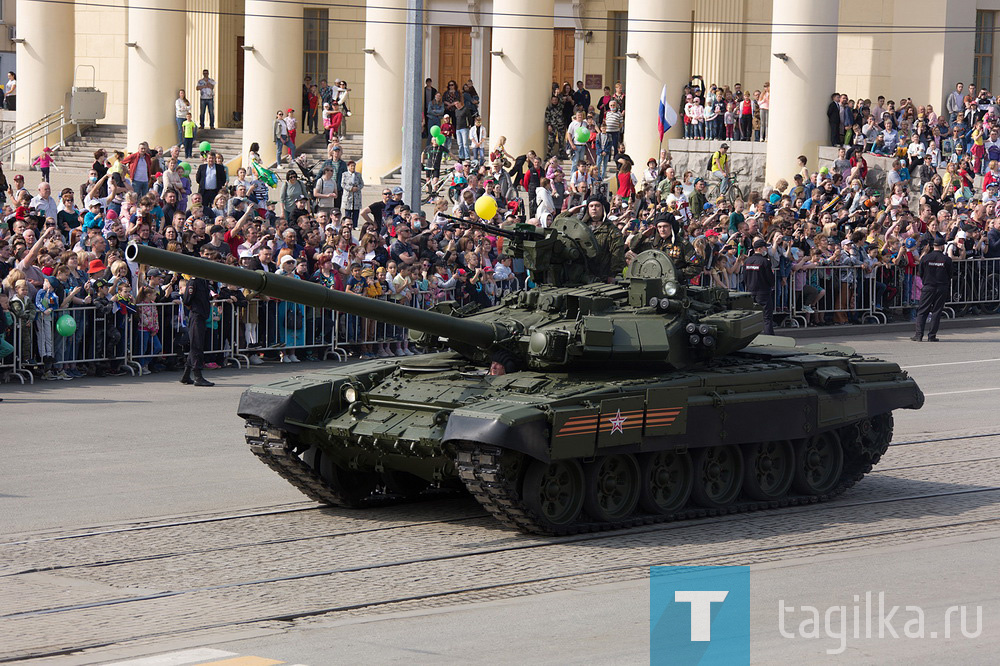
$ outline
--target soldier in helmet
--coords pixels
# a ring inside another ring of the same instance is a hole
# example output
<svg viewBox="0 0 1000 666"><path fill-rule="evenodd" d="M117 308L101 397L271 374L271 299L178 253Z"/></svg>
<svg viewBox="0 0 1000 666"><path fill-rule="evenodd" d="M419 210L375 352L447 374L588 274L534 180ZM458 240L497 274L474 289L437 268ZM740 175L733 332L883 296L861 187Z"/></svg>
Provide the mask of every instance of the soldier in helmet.
<svg viewBox="0 0 1000 666"><path fill-rule="evenodd" d="M637 254L647 250L657 250L666 254L671 260L677 272L686 282L703 271L703 260L694 249L690 242L682 236L679 222L672 212L662 211L654 219L654 225L650 225L640 234L634 235L630 240L629 249Z"/></svg>
<svg viewBox="0 0 1000 666"><path fill-rule="evenodd" d="M598 257L589 263L588 269L594 279L612 281L617 277L621 276L625 266L624 247L624 239L620 230L607 219L607 208L604 200L597 197L591 197L586 204L574 207L561 214L557 219L565 217L576 217L581 209L586 209L582 222L588 225L595 239L599 252Z"/></svg>

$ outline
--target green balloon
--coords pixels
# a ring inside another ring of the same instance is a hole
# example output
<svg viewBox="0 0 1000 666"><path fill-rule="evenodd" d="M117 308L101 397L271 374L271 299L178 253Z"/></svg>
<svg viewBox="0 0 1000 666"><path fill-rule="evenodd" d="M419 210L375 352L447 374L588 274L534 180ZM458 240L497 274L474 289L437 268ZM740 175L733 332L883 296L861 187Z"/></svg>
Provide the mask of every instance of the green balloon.
<svg viewBox="0 0 1000 666"><path fill-rule="evenodd" d="M192 168L190 163L185 162L181 162L179 166L184 172L186 175L190 175L191 169Z"/></svg>
<svg viewBox="0 0 1000 666"><path fill-rule="evenodd" d="M585 143L589 141L590 137L590 133L588 129L583 127L581 127L576 130L576 139L577 143Z"/></svg>
<svg viewBox="0 0 1000 666"><path fill-rule="evenodd" d="M440 136L435 137L435 140L439 146L444 146L448 138L442 135L438 135Z"/></svg>
<svg viewBox="0 0 1000 666"><path fill-rule="evenodd" d="M441 126L435 125L431 127L429 131L431 136L436 137L437 137L441 135L441 131L440 127Z"/></svg>
<svg viewBox="0 0 1000 666"><path fill-rule="evenodd" d="M63 337L68 337L73 335L76 330L76 321L70 314L62 314L56 322L56 330L59 335Z"/></svg>
<svg viewBox="0 0 1000 666"><path fill-rule="evenodd" d="M211 144L207 141L202 141L199 145L199 151L204 153L205 152L210 152L212 148L211 149Z"/></svg>

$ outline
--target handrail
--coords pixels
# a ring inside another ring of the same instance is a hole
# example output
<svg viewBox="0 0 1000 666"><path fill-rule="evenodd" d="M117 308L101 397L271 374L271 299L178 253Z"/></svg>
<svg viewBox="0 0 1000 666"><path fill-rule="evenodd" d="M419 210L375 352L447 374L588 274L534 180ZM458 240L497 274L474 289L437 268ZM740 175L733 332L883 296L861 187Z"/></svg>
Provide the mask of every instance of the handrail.
<svg viewBox="0 0 1000 666"><path fill-rule="evenodd" d="M28 126L16 131L0 140L0 160L9 160L9 165L13 167L15 156L18 150L22 149L38 141L44 141L46 146L57 148L62 146L66 138L65 127L76 124L65 119L66 108L62 106ZM55 144L48 144L48 138L58 131L59 139Z"/></svg>

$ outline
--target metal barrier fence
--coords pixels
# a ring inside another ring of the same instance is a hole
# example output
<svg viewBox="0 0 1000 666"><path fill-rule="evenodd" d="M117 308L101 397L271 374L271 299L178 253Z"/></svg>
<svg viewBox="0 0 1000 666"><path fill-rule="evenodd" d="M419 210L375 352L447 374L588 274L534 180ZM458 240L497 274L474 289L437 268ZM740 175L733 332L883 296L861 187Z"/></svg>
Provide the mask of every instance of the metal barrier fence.
<svg viewBox="0 0 1000 666"><path fill-rule="evenodd" d="M876 264L865 266L811 266L792 270L791 275L775 275L775 320L792 329L819 324L842 324L857 323L886 324L891 317L915 319L922 286L915 267ZM1000 311L1000 259L973 258L955 262L955 272L944 314L951 318L975 312L990 314ZM712 271L703 272L695 282L702 285L725 284L731 289L744 290L739 273L730 276L723 270L714 275Z"/></svg>
<svg viewBox="0 0 1000 666"><path fill-rule="evenodd" d="M22 383L33 383L35 375L50 370L71 370L82 364L95 364L139 376L156 359L179 359L187 343L185 309L176 303L136 304L134 312L122 313L118 307L88 306L56 310L49 317L29 323L15 319L7 341L15 351L0 359L0 378L16 378ZM214 300L205 341L205 362L248 368L260 354L293 357L299 351L326 359L346 360L349 352L374 355L397 355L408 347L406 328L330 310L319 309L254 295L244 301ZM890 265L867 266L812 266L775 278L775 318L792 329L822 323L886 323L890 316L914 319L922 285L913 267ZM956 268L944 314L952 318L974 312L991 314L1000 311L1000 259L969 259L955 262ZM415 291L404 304L429 309L442 300L455 300L463 306L464 289ZM65 313L76 320L76 331L65 338L55 332L55 322ZM497 283L489 299L494 302L521 286L513 279ZM737 275L714 278L737 290L742 288ZM706 272L699 277L702 284L712 284L713 277Z"/></svg>

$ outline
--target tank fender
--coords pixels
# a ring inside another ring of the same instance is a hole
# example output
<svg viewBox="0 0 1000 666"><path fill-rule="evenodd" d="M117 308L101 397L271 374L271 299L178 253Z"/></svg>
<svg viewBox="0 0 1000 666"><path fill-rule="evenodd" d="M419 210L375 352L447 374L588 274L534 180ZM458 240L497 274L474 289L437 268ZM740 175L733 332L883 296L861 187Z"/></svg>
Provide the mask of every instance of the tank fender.
<svg viewBox="0 0 1000 666"><path fill-rule="evenodd" d="M293 433L301 432L301 423L306 423L318 415L339 413L343 407L343 386L348 383L356 384L366 390L396 369L394 364L384 364L378 365L361 365L296 376L266 384L251 387L242 394L237 412L243 419L259 419Z"/></svg>
<svg viewBox="0 0 1000 666"><path fill-rule="evenodd" d="M444 442L463 440L501 447L522 453L545 462L550 462L549 429L548 419L540 412L536 418L508 423L500 415L479 413L463 410L457 410L449 416L443 437Z"/></svg>

